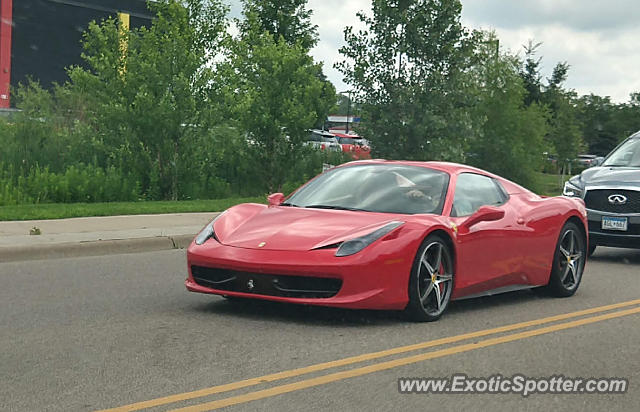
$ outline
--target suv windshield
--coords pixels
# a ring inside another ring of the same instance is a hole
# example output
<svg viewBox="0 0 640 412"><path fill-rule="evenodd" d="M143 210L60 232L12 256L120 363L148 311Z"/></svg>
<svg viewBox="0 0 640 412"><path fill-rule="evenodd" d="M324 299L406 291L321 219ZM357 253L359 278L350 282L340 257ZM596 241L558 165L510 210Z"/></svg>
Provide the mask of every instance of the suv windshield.
<svg viewBox="0 0 640 412"><path fill-rule="evenodd" d="M311 181L292 195L284 205L300 207L367 211L372 212L410 214L428 213L441 214L450 177L447 173L423 167L400 165L359 165L333 169Z"/></svg>
<svg viewBox="0 0 640 412"><path fill-rule="evenodd" d="M628 140L624 143L609 156L603 164L603 166L616 167L640 167L640 138L633 138Z"/></svg>

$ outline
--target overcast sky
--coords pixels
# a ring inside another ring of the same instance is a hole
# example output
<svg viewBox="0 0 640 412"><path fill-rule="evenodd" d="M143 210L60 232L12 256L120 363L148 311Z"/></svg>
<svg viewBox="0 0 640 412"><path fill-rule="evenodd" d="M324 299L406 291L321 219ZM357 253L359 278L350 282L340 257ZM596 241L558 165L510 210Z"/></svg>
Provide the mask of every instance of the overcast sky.
<svg viewBox="0 0 640 412"><path fill-rule="evenodd" d="M463 22L467 27L495 30L503 48L522 54L522 46L530 39L543 43L538 53L543 58L542 65L543 75L548 77L554 65L560 61L567 61L571 66L567 86L574 89L580 94L593 93L604 96L611 96L614 101L623 102L628 101L629 94L640 89L640 0L463 0ZM333 64L343 59L337 51L343 43L343 28L348 25L360 26L355 13L360 10L369 11L371 0L309 0L309 6L313 11L313 22L318 25L320 41L312 53L316 60L324 62L325 72L339 91L347 90L348 86L343 83L341 74L333 68ZM240 0L225 0L231 7L231 15L239 18L241 11Z"/></svg>

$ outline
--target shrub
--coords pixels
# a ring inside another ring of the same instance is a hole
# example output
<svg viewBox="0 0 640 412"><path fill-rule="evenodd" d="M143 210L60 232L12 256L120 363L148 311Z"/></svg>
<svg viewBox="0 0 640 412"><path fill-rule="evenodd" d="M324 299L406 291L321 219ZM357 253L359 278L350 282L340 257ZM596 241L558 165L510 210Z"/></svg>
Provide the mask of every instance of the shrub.
<svg viewBox="0 0 640 412"><path fill-rule="evenodd" d="M105 169L90 165L80 165L71 165L62 173L53 173L48 168L32 167L25 176L19 175L17 177L6 171L0 175L0 205L11 205L27 203L54 203L124 201L135 201L140 197L138 183L113 167Z"/></svg>

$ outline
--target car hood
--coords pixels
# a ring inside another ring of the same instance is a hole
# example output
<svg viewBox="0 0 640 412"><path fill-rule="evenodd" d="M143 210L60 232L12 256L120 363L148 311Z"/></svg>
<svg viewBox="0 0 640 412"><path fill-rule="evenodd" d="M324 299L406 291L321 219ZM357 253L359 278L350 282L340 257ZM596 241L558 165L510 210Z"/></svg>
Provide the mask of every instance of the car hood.
<svg viewBox="0 0 640 412"><path fill-rule="evenodd" d="M581 179L586 186L597 186L601 185L614 186L636 186L640 187L640 168L622 167L595 167L586 170L580 175Z"/></svg>
<svg viewBox="0 0 640 412"><path fill-rule="evenodd" d="M318 209L309 209L290 207L266 207L262 205L252 205L255 207L237 207L229 210L215 222L215 233L219 242L229 246L253 249L303 251L315 249L336 244L350 239L368 234L393 221L403 221L403 215Z"/></svg>

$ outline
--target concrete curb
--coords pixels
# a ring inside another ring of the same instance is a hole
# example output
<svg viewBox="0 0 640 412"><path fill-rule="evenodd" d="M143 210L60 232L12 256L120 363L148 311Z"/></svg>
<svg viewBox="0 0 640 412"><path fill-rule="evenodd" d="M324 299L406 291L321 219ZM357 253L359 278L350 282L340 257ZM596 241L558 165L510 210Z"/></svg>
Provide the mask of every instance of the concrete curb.
<svg viewBox="0 0 640 412"><path fill-rule="evenodd" d="M174 236L164 236L127 239L117 239L49 244L41 244L30 246L0 247L0 262L10 262L90 256L99 256L115 254L123 254L187 248L195 235L178 235Z"/></svg>

